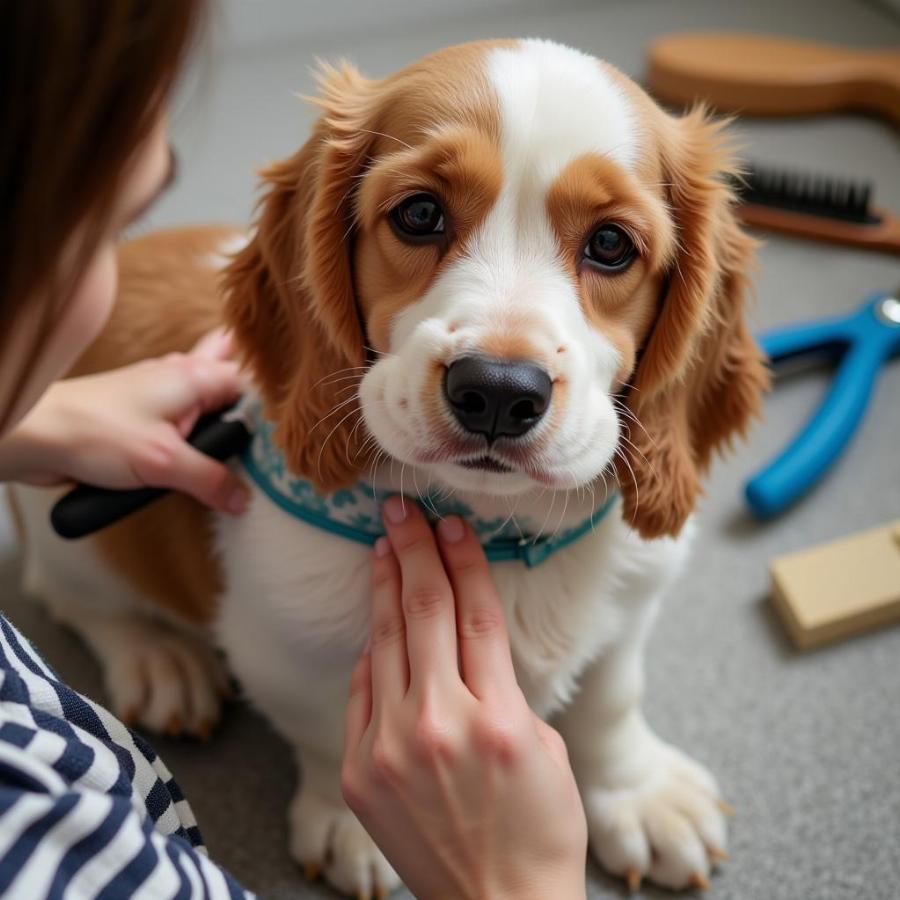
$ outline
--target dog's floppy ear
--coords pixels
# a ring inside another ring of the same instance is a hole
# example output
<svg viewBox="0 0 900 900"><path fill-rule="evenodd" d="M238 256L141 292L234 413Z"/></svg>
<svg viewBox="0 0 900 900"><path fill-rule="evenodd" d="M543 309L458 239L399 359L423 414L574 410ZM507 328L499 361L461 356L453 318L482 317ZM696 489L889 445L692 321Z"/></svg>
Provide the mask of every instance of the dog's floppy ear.
<svg viewBox="0 0 900 900"><path fill-rule="evenodd" d="M755 244L737 225L728 178L736 169L720 124L711 121L701 108L678 120L669 120L670 133L662 144L669 203L676 227L677 250L670 265L657 319L642 352L626 403L635 418L617 464L626 517L645 538L677 534L696 505L701 490L700 478L716 449L728 444L734 434L742 435L751 418L758 414L768 378L761 354L748 329L745 313Z"/></svg>
<svg viewBox="0 0 900 900"><path fill-rule="evenodd" d="M289 468L327 490L352 482L364 465L360 450L363 440L352 403L338 406L355 392L365 359L364 339L354 295L350 255L354 178L364 165L372 134L363 127L370 114L376 83L363 78L355 68L345 64L338 68L324 67L319 79L322 96L316 101L323 111L310 139L294 156L271 165L261 173L266 190L260 204L254 237L229 266L225 276L226 317L245 360L251 365L262 395L267 417L278 423L274 437L284 451Z"/></svg>

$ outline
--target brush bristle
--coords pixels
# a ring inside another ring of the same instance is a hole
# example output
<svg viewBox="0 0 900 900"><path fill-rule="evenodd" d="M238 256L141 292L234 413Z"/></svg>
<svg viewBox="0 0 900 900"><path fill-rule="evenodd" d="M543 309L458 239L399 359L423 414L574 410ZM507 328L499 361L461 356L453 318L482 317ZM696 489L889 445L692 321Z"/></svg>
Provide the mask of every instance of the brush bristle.
<svg viewBox="0 0 900 900"><path fill-rule="evenodd" d="M742 177L735 180L736 193L742 202L768 206L808 214L863 224L875 224L880 220L873 212L871 206L872 184L865 182L857 182L814 174L769 169L749 164Z"/></svg>

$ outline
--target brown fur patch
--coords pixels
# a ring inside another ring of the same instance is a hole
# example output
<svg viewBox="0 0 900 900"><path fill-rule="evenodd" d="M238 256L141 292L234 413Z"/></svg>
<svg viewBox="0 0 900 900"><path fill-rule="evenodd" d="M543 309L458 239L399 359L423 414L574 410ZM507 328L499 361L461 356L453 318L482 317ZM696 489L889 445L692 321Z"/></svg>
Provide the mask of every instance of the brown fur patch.
<svg viewBox="0 0 900 900"><path fill-rule="evenodd" d="M671 119L656 108L647 123L648 133L654 135L676 229L677 252L666 275L658 316L644 345L626 404L637 422L626 422L630 433L617 465L626 516L645 538L677 534L696 505L701 492L700 477L708 467L714 452L727 446L734 435L742 435L751 419L758 415L768 379L760 351L747 328L746 311L755 243L741 231L732 208L733 199L723 177L736 169L719 124L711 123L700 109L681 119Z"/></svg>

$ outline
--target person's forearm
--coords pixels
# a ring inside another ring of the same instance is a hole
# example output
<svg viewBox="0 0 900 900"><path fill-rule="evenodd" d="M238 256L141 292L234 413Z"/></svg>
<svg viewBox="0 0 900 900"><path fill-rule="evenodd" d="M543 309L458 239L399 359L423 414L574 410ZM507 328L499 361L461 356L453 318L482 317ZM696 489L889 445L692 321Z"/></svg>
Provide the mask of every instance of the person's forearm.
<svg viewBox="0 0 900 900"><path fill-rule="evenodd" d="M60 442L53 420L52 408L53 398L53 387L44 397L16 427L0 441L0 482L15 481L26 481L33 484L55 484L66 476L59 471L58 450Z"/></svg>

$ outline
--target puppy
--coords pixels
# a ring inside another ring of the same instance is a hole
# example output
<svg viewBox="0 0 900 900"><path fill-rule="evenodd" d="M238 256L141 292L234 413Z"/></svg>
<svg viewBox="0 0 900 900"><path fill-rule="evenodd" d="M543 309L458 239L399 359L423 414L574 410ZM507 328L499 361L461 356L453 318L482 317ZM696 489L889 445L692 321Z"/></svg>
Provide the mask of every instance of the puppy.
<svg viewBox="0 0 900 900"><path fill-rule="evenodd" d="M263 174L266 191L250 238L224 228L154 234L122 247L122 293L113 321L76 369L80 374L187 347L211 326L224 322L232 329L253 379L258 438L244 462L254 491L250 510L239 519L220 517L174 496L77 546L55 540L44 523L51 496L17 488L26 534L25 584L91 644L104 666L112 708L147 727L206 734L218 714L216 661L206 640L220 644L248 696L294 748L304 776L289 811L292 853L310 874L320 870L341 890L366 896L394 889L399 879L340 798L341 725L350 670L368 635L368 547L377 529L377 499L391 489L419 495L438 512L462 510L482 533L504 603L519 682L537 713L556 717L582 791L593 849L603 866L635 886L645 877L672 888L704 885L727 840L717 783L704 768L654 734L641 712L643 648L659 602L686 557L702 475L715 451L740 434L758 409L766 375L744 317L753 244L736 225L728 177L736 167L720 128L699 111L674 119L615 68L555 42L524 40L467 44L437 52L382 80L366 79L348 65L321 73L321 117L304 147Z"/></svg>

